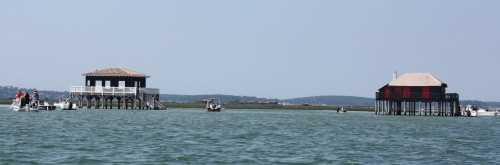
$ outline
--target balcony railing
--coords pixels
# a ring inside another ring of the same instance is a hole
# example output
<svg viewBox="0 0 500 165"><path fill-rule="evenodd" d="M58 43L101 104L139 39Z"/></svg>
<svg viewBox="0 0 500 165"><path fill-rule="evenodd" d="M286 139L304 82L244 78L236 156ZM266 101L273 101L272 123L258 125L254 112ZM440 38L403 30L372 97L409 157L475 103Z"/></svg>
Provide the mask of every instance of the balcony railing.
<svg viewBox="0 0 500 165"><path fill-rule="evenodd" d="M78 86L74 86L70 88L70 92L73 93L79 94L96 95L128 95L147 94L151 94L151 95L155 94L159 94L159 89L147 88L127 87L103 87L95 86L97 87Z"/></svg>

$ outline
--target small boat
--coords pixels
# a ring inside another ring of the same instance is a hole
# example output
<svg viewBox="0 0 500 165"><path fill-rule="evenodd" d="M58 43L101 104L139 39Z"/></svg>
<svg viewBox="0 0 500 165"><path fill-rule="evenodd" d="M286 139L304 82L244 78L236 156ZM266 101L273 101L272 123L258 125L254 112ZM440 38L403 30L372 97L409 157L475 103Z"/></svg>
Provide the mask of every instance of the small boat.
<svg viewBox="0 0 500 165"><path fill-rule="evenodd" d="M22 106L17 102L13 102L13 103L10 107L13 111L20 112L32 112L47 111L51 111L56 110L56 106L52 105L51 106L48 102L44 102L44 104L43 105L35 104L29 104Z"/></svg>
<svg viewBox="0 0 500 165"><path fill-rule="evenodd" d="M27 104L25 105L20 105L22 104L18 101L14 100L10 107L10 109L16 112L39 112L38 108L36 107L31 107L31 106Z"/></svg>
<svg viewBox="0 0 500 165"><path fill-rule="evenodd" d="M54 107L55 105L58 109L65 110L77 110L78 108L78 106L74 103L72 102L68 99L66 99L66 100L58 102L59 103L54 103Z"/></svg>
<svg viewBox="0 0 500 165"><path fill-rule="evenodd" d="M347 109L346 111L344 107L340 107L338 108L337 109L337 113L346 113L347 111Z"/></svg>
<svg viewBox="0 0 500 165"><path fill-rule="evenodd" d="M32 112L47 111L51 111L56 109L56 107L52 105L45 101L44 100L42 105L41 102L42 102L39 98L38 91L34 88L31 98L30 96L26 91L26 93L19 91L16 92L16 99L13 100L10 109L17 112Z"/></svg>
<svg viewBox="0 0 500 165"><path fill-rule="evenodd" d="M219 100L217 104L215 101L217 100L213 98L204 100L206 103L206 108L208 112L221 112L223 109L222 105L221 105Z"/></svg>
<svg viewBox="0 0 500 165"><path fill-rule="evenodd" d="M486 109L481 108L477 106L467 105L464 111L464 116L475 117L490 117L499 116L500 114L498 112L494 111L490 111Z"/></svg>
<svg viewBox="0 0 500 165"><path fill-rule="evenodd" d="M48 102L44 102L44 103L43 105L35 104L38 106L34 107L38 110L45 111L51 111L56 110L56 106L52 105L51 106Z"/></svg>

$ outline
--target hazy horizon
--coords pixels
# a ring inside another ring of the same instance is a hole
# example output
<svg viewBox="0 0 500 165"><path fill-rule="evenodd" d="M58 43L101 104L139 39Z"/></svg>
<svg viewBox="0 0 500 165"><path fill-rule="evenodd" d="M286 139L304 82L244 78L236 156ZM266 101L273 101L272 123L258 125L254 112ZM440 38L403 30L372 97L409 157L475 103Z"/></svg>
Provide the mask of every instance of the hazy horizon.
<svg viewBox="0 0 500 165"><path fill-rule="evenodd" d="M377 89L390 81L395 70L400 73L415 72L429 72L448 83L448 92L459 93L462 99L469 99L489 101L500 101L500 87L495 85L500 79L498 75L500 56L500 38L499 1L432 0L414 1L382 0L378 1L334 1L320 0L302 1L286 0L264 1L237 1L225 0L203 1L123 1L119 0L99 1L95 0L83 1L16 1L0 1L0 53L3 63L0 67L0 84L61 91L75 85L83 85L82 73L108 67L125 67L150 75L147 87L160 88L163 94L220 94L252 96L283 99L299 97L336 95L372 97Z"/></svg>

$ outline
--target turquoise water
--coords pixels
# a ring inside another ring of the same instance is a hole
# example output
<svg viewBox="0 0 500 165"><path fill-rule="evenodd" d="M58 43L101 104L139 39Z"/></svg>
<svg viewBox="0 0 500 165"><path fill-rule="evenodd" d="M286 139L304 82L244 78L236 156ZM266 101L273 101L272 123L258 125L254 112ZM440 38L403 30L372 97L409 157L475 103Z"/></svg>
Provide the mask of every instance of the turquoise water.
<svg viewBox="0 0 500 165"><path fill-rule="evenodd" d="M229 110L219 113L209 113L199 110L139 111L101 110L29 113L18 113L0 109L0 164L188 164L495 164L500 162L500 118L451 118L429 117L389 117L375 116L371 113L353 113L340 114L329 111L275 111L253 110Z"/></svg>

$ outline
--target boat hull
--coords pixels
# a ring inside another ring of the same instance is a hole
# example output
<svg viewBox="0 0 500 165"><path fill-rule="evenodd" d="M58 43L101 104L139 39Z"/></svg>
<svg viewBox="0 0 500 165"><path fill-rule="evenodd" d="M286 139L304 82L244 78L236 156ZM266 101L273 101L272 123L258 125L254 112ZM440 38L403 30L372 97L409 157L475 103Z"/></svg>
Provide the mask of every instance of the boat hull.
<svg viewBox="0 0 500 165"><path fill-rule="evenodd" d="M38 112L38 110L27 107L11 106L11 109L16 112Z"/></svg>
<svg viewBox="0 0 500 165"><path fill-rule="evenodd" d="M496 112L472 112L471 115L473 117L493 117L498 116L498 113Z"/></svg>
<svg viewBox="0 0 500 165"><path fill-rule="evenodd" d="M62 102L54 104L58 109L63 110L77 110L78 108L76 104L69 102Z"/></svg>
<svg viewBox="0 0 500 165"><path fill-rule="evenodd" d="M47 111L52 111L56 110L56 106L46 105L42 106L40 106L36 109L40 110Z"/></svg>
<svg viewBox="0 0 500 165"><path fill-rule="evenodd" d="M42 105L35 107L26 106L22 107L18 104L12 104L10 107L10 109L16 112L31 112L48 111L52 111L56 109L56 106L46 105Z"/></svg>
<svg viewBox="0 0 500 165"><path fill-rule="evenodd" d="M206 110L209 112L221 112L222 110L222 108L213 109L209 108Z"/></svg>

